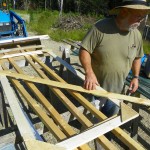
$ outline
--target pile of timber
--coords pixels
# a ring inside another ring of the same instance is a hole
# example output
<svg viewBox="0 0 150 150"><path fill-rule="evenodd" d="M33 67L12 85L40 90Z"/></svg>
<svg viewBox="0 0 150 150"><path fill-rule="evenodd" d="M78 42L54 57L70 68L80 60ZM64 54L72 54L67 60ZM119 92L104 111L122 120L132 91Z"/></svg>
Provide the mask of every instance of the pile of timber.
<svg viewBox="0 0 150 150"><path fill-rule="evenodd" d="M79 29L83 27L83 24L81 22L81 18L80 17L76 17L70 16L68 17L64 17L60 18L56 26L55 24L55 27L58 28L62 29L66 31L74 30L75 29Z"/></svg>

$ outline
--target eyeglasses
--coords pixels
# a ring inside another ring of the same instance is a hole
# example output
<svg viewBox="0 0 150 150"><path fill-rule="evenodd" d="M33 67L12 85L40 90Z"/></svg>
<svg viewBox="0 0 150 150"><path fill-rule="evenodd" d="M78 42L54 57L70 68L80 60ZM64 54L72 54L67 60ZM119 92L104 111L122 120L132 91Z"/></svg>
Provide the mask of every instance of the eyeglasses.
<svg viewBox="0 0 150 150"><path fill-rule="evenodd" d="M143 20L146 18L146 14L145 16L138 16L134 18L139 22L145 21Z"/></svg>
<svg viewBox="0 0 150 150"><path fill-rule="evenodd" d="M147 15L132 15L139 20L144 20L142 19L146 18Z"/></svg>
<svg viewBox="0 0 150 150"><path fill-rule="evenodd" d="M144 20L146 18L147 14L144 12L138 12L130 10L129 12L132 18L138 20L136 21L140 21L140 22Z"/></svg>
<svg viewBox="0 0 150 150"><path fill-rule="evenodd" d="M128 9L128 11L132 17L137 19L138 20L144 20L142 19L146 18L147 14L147 11L143 11L145 10L141 11L137 10Z"/></svg>

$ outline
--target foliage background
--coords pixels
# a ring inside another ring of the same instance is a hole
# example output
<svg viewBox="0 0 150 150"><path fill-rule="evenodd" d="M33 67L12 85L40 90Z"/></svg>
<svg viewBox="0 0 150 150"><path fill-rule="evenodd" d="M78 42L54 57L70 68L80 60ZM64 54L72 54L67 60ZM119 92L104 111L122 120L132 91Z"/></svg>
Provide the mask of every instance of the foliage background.
<svg viewBox="0 0 150 150"><path fill-rule="evenodd" d="M30 30L37 32L39 34L49 34L52 39L59 41L65 38L65 39L69 38L75 40L82 40L87 31L91 26L93 23L102 18L108 15L108 11L114 7L119 5L122 0L70 0L7 0L3 1L0 1L0 3L5 2L7 3L7 7L8 9L12 9L21 11L21 13L28 13L30 16L30 23L27 23L28 32ZM82 27L79 29L74 29L66 31L66 30L60 28L56 28L64 18L71 17L69 16L73 16L73 19L78 17L77 21L82 22ZM144 41L144 49L146 53L150 53L150 42L148 41ZM147 0L148 4L150 4L150 0Z"/></svg>

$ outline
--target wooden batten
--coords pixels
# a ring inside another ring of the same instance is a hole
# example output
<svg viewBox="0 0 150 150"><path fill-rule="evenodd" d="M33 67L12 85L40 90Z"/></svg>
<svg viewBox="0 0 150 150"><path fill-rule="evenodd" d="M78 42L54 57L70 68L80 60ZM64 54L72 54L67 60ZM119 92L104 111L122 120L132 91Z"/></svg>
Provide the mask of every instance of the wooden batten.
<svg viewBox="0 0 150 150"><path fill-rule="evenodd" d="M25 141L25 143L27 150L66 150L64 147L58 146L48 143L42 142L35 140L27 140L29 141Z"/></svg>
<svg viewBox="0 0 150 150"><path fill-rule="evenodd" d="M34 127L32 126L31 125L26 116L21 108L15 95L14 94L14 93L9 83L7 78L3 77L0 77L0 80L4 91L10 106L12 111L14 115L14 117L16 121L20 132L22 137L24 140L35 139L42 140L42 138L36 133L38 132L32 132L34 131ZM23 127L22 125L23 123Z"/></svg>
<svg viewBox="0 0 150 150"><path fill-rule="evenodd" d="M29 105L38 115L44 123L47 128L55 135L58 140L61 140L67 138L66 134L69 136L75 135L76 133L65 121L61 116L53 107L43 95L36 87L34 84L30 83L26 83L29 88L33 91L40 102L45 105L48 111L53 117L56 122L60 125L65 133L65 135L44 112L33 99L26 91L23 87L17 80L13 79L11 81L24 97ZM8 58L11 64L16 70L18 72L23 74L23 72L15 62L14 62L13 58ZM85 144L86 145L81 146L80 149L83 150L85 149L90 150L89 146Z"/></svg>
<svg viewBox="0 0 150 150"><path fill-rule="evenodd" d="M117 98L121 100L125 100L129 102L135 103L143 105L150 106L150 101L148 100L147 99L134 97L120 94L112 93L104 91L92 90L87 90L83 88L80 86L73 85L65 83L61 83L56 81L54 81L47 79L40 79L42 78L26 75L15 73L8 71L2 71L1 70L0 75L4 75L15 78L20 79L27 81L38 83L49 85L53 87L64 88L62 89L67 89L75 91L87 93L108 98L115 98L113 99Z"/></svg>
<svg viewBox="0 0 150 150"><path fill-rule="evenodd" d="M0 51L0 54L6 53L10 52L8 53L16 52L16 53L21 51L24 50L28 49L29 50L33 50L37 49L41 48L39 49L46 47L42 45L37 45L35 46L30 46L20 47L16 48L6 49Z"/></svg>

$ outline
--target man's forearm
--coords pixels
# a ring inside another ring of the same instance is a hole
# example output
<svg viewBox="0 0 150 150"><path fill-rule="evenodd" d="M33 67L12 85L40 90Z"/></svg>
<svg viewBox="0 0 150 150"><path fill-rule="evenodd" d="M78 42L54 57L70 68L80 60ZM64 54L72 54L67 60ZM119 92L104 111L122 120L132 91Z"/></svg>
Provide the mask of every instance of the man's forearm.
<svg viewBox="0 0 150 150"><path fill-rule="evenodd" d="M130 93L134 93L138 88L138 83L139 85L138 81L138 77L140 72L141 63L141 59L139 58L135 58L134 62L133 60L132 68L133 76L134 76L130 83L129 89L130 91Z"/></svg>
<svg viewBox="0 0 150 150"><path fill-rule="evenodd" d="M134 76L139 76L141 64L141 58L136 58L133 62L132 67L132 71Z"/></svg>
<svg viewBox="0 0 150 150"><path fill-rule="evenodd" d="M80 50L79 57L81 63L84 69L86 74L91 73L89 72L93 72L91 65L91 56L90 55L86 50L81 48Z"/></svg>
<svg viewBox="0 0 150 150"><path fill-rule="evenodd" d="M92 90L96 89L96 85L100 85L99 84L94 72L93 71L91 64L91 57L89 53L90 52L88 52L84 49L80 49L79 58L82 65L85 71L85 78L83 87L88 90Z"/></svg>

